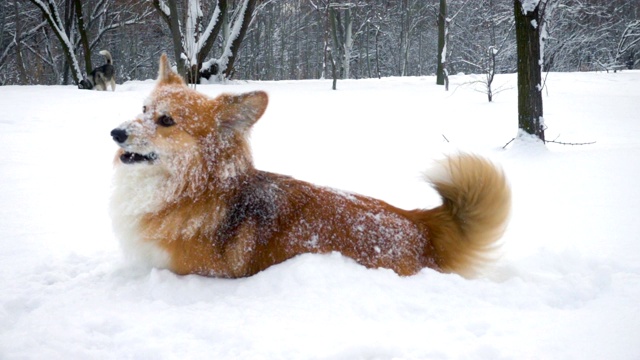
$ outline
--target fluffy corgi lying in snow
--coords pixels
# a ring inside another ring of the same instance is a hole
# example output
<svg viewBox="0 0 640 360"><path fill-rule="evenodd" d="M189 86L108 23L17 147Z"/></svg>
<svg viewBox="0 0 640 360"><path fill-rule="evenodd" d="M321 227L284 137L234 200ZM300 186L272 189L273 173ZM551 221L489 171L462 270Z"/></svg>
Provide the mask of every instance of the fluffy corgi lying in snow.
<svg viewBox="0 0 640 360"><path fill-rule="evenodd" d="M119 147L115 160L114 191L111 206L113 226L125 252L152 266L169 269L178 274L195 274L233 278L249 276L302 253L325 253L336 251L369 268L389 268L401 275L412 275L427 267L441 271L469 275L487 259L487 255L503 231L510 210L510 191L503 173L486 160L476 156L463 154L447 158L427 178L441 195L444 204L429 210L402 210L379 200L333 190L254 168L248 138L251 127L264 114L268 101L267 94L259 91L237 95L224 94L212 99L186 86L181 77L171 70L167 58L164 54L160 59L159 75L156 86L144 105L142 114L112 130L111 135Z"/></svg>

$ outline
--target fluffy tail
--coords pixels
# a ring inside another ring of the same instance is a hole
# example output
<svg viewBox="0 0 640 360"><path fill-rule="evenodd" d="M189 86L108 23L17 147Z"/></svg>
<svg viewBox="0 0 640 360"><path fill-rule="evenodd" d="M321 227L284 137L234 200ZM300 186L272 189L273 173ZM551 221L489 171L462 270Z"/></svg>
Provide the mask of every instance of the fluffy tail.
<svg viewBox="0 0 640 360"><path fill-rule="evenodd" d="M511 192L503 172L486 159L468 154L460 154L444 159L425 176L442 197L443 205L424 212L421 219L426 223L436 254L436 260L442 271L459 273L464 276L472 276L479 267L488 261L498 239L502 236L509 217L511 201Z"/></svg>
<svg viewBox="0 0 640 360"><path fill-rule="evenodd" d="M107 58L106 59L107 64L113 64L112 57L109 51L105 50L101 50L99 53Z"/></svg>

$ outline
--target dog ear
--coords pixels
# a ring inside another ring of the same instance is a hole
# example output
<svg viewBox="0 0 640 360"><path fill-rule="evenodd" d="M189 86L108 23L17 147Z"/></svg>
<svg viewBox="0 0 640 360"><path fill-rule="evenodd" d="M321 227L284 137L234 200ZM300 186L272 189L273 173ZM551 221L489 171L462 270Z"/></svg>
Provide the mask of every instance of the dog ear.
<svg viewBox="0 0 640 360"><path fill-rule="evenodd" d="M224 94L215 99L215 100L221 103L219 112L217 116L222 127L242 131L248 130L264 113L268 104L268 96L266 92L262 91L256 91L237 95Z"/></svg>
<svg viewBox="0 0 640 360"><path fill-rule="evenodd" d="M158 84L166 84L185 85L185 83L181 76L180 76L172 70L167 55L163 53L160 58L159 64Z"/></svg>

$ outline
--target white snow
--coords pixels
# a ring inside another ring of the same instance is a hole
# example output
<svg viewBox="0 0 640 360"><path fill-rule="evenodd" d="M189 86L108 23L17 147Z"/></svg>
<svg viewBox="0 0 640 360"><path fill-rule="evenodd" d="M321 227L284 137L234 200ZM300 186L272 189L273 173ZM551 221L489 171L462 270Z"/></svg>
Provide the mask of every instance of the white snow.
<svg viewBox="0 0 640 360"><path fill-rule="evenodd" d="M508 87L489 103L468 84L484 75L451 75L452 91L444 92L432 76L341 81L337 92L331 90L331 81L230 82L226 85L198 85L198 90L211 95L262 89L270 93L270 106L253 131L252 144L257 168L294 176L324 186L381 198L403 208L438 206L438 196L421 179L421 173L444 154L469 150L486 156L504 167L513 189L513 216L502 242L501 258L480 277L472 280L427 270L405 279L386 269L367 269L337 254L300 256L249 278L234 280L175 275L167 271L146 269L125 262L111 227L108 208L115 145L109 136L110 130L138 115L155 81L126 82L115 92L79 91L73 86L1 86L0 93L0 359L588 359L640 359L640 192L637 187L640 174L640 71L613 73L552 73L548 77L543 95L547 139L569 142L597 142L582 146L542 145L521 136L503 151L502 146L517 135L515 75L496 75L495 85Z"/></svg>
<svg viewBox="0 0 640 360"><path fill-rule="evenodd" d="M520 1L522 5L522 11L524 15L526 15L530 12L533 12L535 9L539 4L540 0L520 0Z"/></svg>

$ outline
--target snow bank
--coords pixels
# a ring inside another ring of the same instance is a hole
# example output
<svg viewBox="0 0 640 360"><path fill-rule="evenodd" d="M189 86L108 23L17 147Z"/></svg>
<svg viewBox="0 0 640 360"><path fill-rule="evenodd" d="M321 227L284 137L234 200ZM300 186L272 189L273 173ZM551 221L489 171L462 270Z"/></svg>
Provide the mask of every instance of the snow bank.
<svg viewBox="0 0 640 360"><path fill-rule="evenodd" d="M198 90L210 94L266 89L271 95L270 108L255 128L252 141L257 167L332 187L378 197L405 208L438 206L438 197L419 176L441 154L464 150L484 154L503 166L513 188L513 215L503 241L500 260L475 281L427 270L404 279L387 269L369 270L338 254L302 255L247 279L231 280L175 275L167 271L141 268L124 262L112 233L107 209L114 147L109 130L137 115L154 82L125 82L115 93L79 91L65 86L0 87L0 147L0 271L0 359L140 359L210 358L225 359L632 359L640 358L640 271L637 215L640 211L637 181L640 171L637 112L640 101L640 72L627 71L614 74L594 73L550 74L544 96L547 138L568 142L597 142L589 146L546 145L519 139L501 148L517 134L515 75L497 75L496 84L512 88L497 95L491 105L469 85L474 75L451 76L451 92L444 92L431 77L341 81L338 91L330 91L330 81L231 82L226 85L199 85Z"/></svg>

